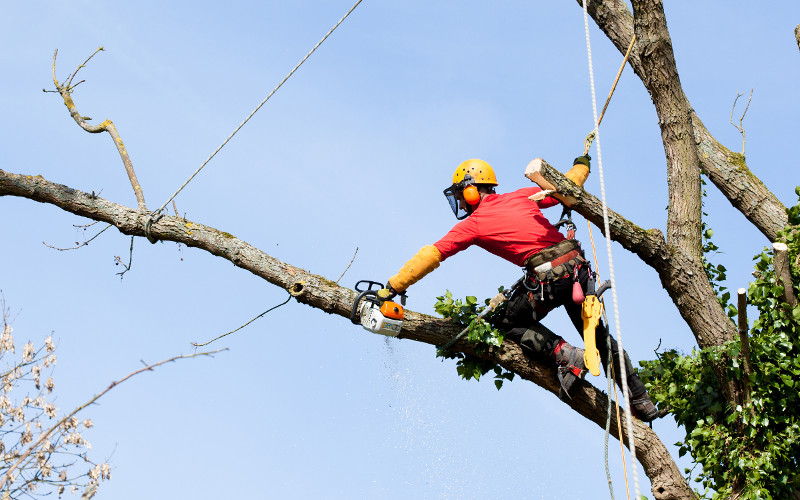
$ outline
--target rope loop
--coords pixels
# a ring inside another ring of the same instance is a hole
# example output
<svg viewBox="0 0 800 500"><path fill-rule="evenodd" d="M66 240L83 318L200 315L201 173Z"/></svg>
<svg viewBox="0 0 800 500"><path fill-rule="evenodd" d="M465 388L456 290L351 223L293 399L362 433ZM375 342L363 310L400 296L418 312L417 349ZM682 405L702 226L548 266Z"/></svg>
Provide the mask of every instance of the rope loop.
<svg viewBox="0 0 800 500"><path fill-rule="evenodd" d="M159 240L151 234L151 228L153 223L158 221L163 215L158 211L157 211L150 214L147 221L145 222L144 229L145 235L147 239L151 244L155 244Z"/></svg>

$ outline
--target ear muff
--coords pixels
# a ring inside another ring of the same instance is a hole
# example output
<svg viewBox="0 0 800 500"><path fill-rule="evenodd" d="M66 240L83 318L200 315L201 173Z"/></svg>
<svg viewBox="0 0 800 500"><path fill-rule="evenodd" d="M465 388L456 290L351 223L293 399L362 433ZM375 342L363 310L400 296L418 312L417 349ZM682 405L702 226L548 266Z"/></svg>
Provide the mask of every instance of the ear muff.
<svg viewBox="0 0 800 500"><path fill-rule="evenodd" d="M481 199L480 194L476 186L470 185L463 189L462 195L466 203L470 205L475 205L479 203Z"/></svg>

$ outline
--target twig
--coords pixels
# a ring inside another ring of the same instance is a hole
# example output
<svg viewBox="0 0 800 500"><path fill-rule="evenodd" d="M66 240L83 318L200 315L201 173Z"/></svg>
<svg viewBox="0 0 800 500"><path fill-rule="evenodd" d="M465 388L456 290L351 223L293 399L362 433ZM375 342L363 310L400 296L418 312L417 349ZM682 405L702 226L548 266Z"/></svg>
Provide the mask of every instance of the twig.
<svg viewBox="0 0 800 500"><path fill-rule="evenodd" d="M132 263L132 257L134 242L135 237L131 237L130 252L129 262L128 265L123 264L119 256L115 256L115 265L122 265L125 269L121 272L117 273L122 279L123 275L131 269Z"/></svg>
<svg viewBox="0 0 800 500"><path fill-rule="evenodd" d="M112 138L117 148L120 155L134 191L138 204L139 211L146 211L146 207L143 192L134 171L132 163L123 142L114 125L110 120L105 120L99 125L92 125L87 122L90 118L80 115L70 94L75 87L70 87L72 80L77 73L95 54L104 49L100 47L82 64L75 71L68 79L66 84L60 84L56 76L56 72L55 68L58 49L55 50L52 65L52 77L57 91L61 96L72 117L79 126L88 132L93 133L97 133L108 132Z"/></svg>
<svg viewBox="0 0 800 500"><path fill-rule="evenodd" d="M176 217L180 217L177 208L175 200L173 198L172 203L173 209ZM182 244L178 241L177 246L180 256L180 260L183 261L182 250Z"/></svg>
<svg viewBox="0 0 800 500"><path fill-rule="evenodd" d="M743 93L738 93L732 107L730 121L733 126L739 131L742 136L742 150L741 154L745 156L745 131L743 127L743 120L749 108L750 103L752 99L753 89L751 89L748 101L744 111L739 119L739 125L736 125L733 121L733 114L737 103L739 98L745 94Z"/></svg>
<svg viewBox="0 0 800 500"><path fill-rule="evenodd" d="M197 353L185 355L181 355L146 366L129 374L121 379L113 382L103 391L85 403L75 409L69 414L64 417L56 424L41 434L38 440L27 449L14 464L10 466L8 470L0 481L0 492L12 477L13 473L19 466L35 449L39 448L46 439L60 426L70 419L80 411L93 404L113 388L133 377L145 371L153 371L153 369L162 365L182 359L204 356L214 357L213 355L227 350L227 348L214 351Z"/></svg>
<svg viewBox="0 0 800 500"><path fill-rule="evenodd" d="M60 251L64 251L73 250L80 248L87 245L110 227L113 225L110 224L100 231L94 236L88 240L74 247L68 248L60 248L50 245L43 241L42 243L46 246L53 249ZM88 225L84 227L89 227ZM78 227L80 226L75 226Z"/></svg>
<svg viewBox="0 0 800 500"><path fill-rule="evenodd" d="M292 296L290 295L286 301L267 310L249 321L243 325L235 329L204 343L198 343L192 342L191 345L195 347L202 347L214 342L224 337L242 329L250 324L256 320L262 317L273 310L278 308L286 304L291 300Z"/></svg>
<svg viewBox="0 0 800 500"><path fill-rule="evenodd" d="M359 249L358 247L357 247L353 256L350 262L347 267L340 276L335 282L335 283L339 284L338 283L344 275L349 269L354 261L355 258Z"/></svg>
<svg viewBox="0 0 800 500"><path fill-rule="evenodd" d="M83 82L83 80L74 86L72 86L72 81L79 71L84 67L85 67L88 62L99 52L105 49L101 46L80 65L78 67L72 75L70 76L66 86L70 91L76 87L79 84Z"/></svg>

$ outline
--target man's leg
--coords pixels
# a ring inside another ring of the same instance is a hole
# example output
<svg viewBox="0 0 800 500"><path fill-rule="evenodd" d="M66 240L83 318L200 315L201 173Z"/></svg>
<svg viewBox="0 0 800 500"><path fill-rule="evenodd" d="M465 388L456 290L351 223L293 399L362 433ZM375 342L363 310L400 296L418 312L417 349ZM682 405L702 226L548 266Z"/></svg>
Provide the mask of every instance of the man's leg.
<svg viewBox="0 0 800 500"><path fill-rule="evenodd" d="M562 399L569 396L569 390L576 380L585 376L586 370L583 357L584 350L573 346L567 343L560 337L540 323L534 321L528 328L515 328L508 332L506 337L519 343L526 354L530 357L542 360L554 360L558 367L558 378L561 386L561 390L559 395Z"/></svg>
<svg viewBox="0 0 800 500"><path fill-rule="evenodd" d="M504 315L492 321L493 327L506 331L506 338L519 343L527 356L544 360L554 360L558 367L558 376L561 387L560 397L568 396L568 391L577 379L585 376L586 371L583 358L583 350L570 345L557 335L544 326L540 322L553 307L544 302L535 302L535 306L530 303L524 289L520 289L510 298Z"/></svg>

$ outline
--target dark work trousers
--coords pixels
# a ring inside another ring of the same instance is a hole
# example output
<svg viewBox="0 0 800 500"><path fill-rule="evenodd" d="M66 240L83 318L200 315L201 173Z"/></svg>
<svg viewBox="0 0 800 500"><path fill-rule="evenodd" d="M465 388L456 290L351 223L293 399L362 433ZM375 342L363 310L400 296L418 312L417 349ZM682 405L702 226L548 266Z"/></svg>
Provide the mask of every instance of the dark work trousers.
<svg viewBox="0 0 800 500"><path fill-rule="evenodd" d="M583 338L583 320L581 316L581 306L572 300L574 278L570 276L545 284L540 284L538 289L528 290L521 284L509 300L505 313L491 322L496 328L506 331L506 338L518 342L529 356L545 360L553 360L554 349L562 338L541 324L541 320L553 309L563 306L577 331ZM606 374L607 370L608 350L607 339L610 339L616 382L622 388L620 373L618 343L608 332L601 319L595 331L596 343ZM635 372L628 355L624 353L625 366L631 395L638 396L646 391ZM584 262L579 266L578 279L585 293L591 272L588 263Z"/></svg>

